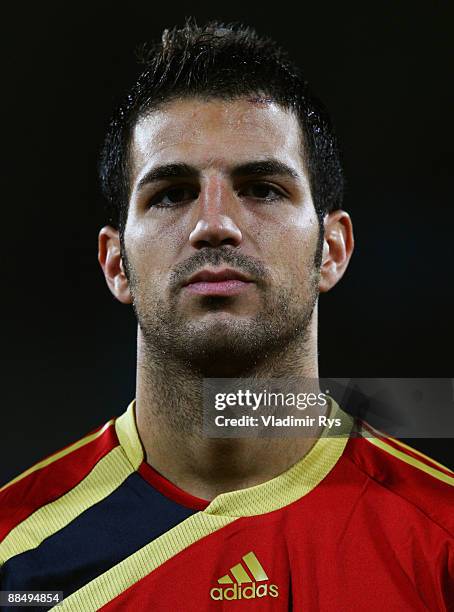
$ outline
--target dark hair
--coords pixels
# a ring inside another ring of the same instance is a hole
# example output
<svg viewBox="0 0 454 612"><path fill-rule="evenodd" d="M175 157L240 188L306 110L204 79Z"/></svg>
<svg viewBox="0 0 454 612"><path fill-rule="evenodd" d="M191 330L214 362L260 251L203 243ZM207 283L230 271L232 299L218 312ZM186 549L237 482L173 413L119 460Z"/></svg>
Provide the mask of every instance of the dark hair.
<svg viewBox="0 0 454 612"><path fill-rule="evenodd" d="M271 99L287 110L294 110L301 125L306 167L308 172L313 200L319 218L329 211L341 208L343 195L343 172L335 137L329 117L323 105L310 90L302 74L281 48L272 40L258 36L254 30L243 25L212 22L200 27L190 18L183 27L164 31L160 42L141 53L145 69L111 120L101 155L99 171L103 193L108 202L109 222L119 229L122 239L127 217L129 198L129 149L132 130L140 117L171 99L196 96L232 100L239 97L254 95Z"/></svg>

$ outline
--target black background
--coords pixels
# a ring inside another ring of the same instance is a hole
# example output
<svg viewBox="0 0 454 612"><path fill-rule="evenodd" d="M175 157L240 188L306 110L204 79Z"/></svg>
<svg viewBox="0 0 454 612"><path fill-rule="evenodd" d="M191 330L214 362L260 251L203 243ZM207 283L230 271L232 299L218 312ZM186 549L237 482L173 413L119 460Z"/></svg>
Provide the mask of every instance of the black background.
<svg viewBox="0 0 454 612"><path fill-rule="evenodd" d="M298 3L298 11L280 3L267 10L265 4L216 6L207 11L196 6L123 3L120 11L111 3L75 4L54 10L45 5L25 6L3 22L2 123L3 174L2 203L3 408L1 422L0 481L5 481L49 453L73 441L112 416L121 413L135 393L135 322L130 308L117 304L107 289L97 261L97 232L105 220L96 177L97 156L108 118L117 100L138 74L134 51L140 43L159 37L161 30L193 15L202 22L210 18L244 22L284 44L296 59L331 112L343 148L348 182L345 208L351 212L356 232L356 250L346 277L320 304L320 364L322 377L448 377L453 375L453 242L454 214L452 198L453 137L451 120L453 87L451 34L454 15L450 3L365 3L357 8L344 3ZM450 440L419 440L414 443L443 463L454 466Z"/></svg>

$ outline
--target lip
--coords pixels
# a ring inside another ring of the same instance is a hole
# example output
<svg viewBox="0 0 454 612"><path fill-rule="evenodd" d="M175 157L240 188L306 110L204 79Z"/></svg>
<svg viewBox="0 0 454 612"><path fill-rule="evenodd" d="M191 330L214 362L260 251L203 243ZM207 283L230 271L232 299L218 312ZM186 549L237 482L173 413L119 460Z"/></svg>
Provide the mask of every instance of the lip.
<svg viewBox="0 0 454 612"><path fill-rule="evenodd" d="M252 285L254 281L244 274L236 270L228 268L218 269L219 270L207 269L201 270L189 278L189 280L184 284L184 288L192 293L203 295L214 295L223 296L236 295L244 291Z"/></svg>

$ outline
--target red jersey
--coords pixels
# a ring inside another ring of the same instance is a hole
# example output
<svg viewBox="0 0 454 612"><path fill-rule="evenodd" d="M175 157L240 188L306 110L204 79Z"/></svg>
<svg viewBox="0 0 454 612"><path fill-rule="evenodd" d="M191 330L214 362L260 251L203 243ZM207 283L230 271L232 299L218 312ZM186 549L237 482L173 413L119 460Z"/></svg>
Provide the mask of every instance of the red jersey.
<svg viewBox="0 0 454 612"><path fill-rule="evenodd" d="M454 473L397 440L380 434L364 424L356 426L357 435L348 435L355 427L354 420L335 406L335 416L342 418L343 435L321 437L304 458L278 477L256 486L219 495L210 502L188 495L146 464L136 427L133 403L121 417L109 421L105 426L31 468L0 491L0 536L1 590L63 590L63 611L124 611L151 610L155 612L256 611L437 611L454 610Z"/></svg>

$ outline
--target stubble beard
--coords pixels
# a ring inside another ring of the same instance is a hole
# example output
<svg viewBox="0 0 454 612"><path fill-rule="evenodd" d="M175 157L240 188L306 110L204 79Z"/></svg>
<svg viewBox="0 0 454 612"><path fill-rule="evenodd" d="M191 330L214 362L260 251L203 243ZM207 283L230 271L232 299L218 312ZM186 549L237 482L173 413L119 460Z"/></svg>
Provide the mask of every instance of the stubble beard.
<svg viewBox="0 0 454 612"><path fill-rule="evenodd" d="M227 303L236 298L202 297L200 306L211 314L198 321L191 320L178 309L179 292L171 292L167 299L143 289L130 266L129 268L130 282L133 298L133 305L144 342L147 358L155 363L170 367L174 364L189 368L203 377L246 376L250 372L273 359L287 353L290 346L304 348L306 343L311 320L318 297L319 269L315 264L308 277L304 288L289 285L279 286L258 282L256 289L260 294L261 307L255 316L242 317L226 313ZM220 249L203 257L204 263L225 263L235 265L236 254ZM263 278L267 275L262 267L248 259L248 266L243 260L240 269L254 268L254 272ZM199 258L193 258L189 267L197 269Z"/></svg>
<svg viewBox="0 0 454 612"><path fill-rule="evenodd" d="M201 435L203 406L202 388L203 378L281 378L301 375L301 363L313 357L309 351L311 322L318 297L319 268L315 263L305 282L304 288L281 283L277 286L270 283L265 270L251 259L247 262L229 250L224 253L222 248L205 256L196 257L176 275L175 284L179 277L200 268L200 263L230 264L269 281L256 284L260 295L261 308L255 316L242 318L231 315L211 318L195 322L187 319L178 309L178 291L172 292L167 300L141 285L128 262L128 276L133 297L133 305L142 336L138 367L149 396L153 397L150 419L164 417L173 430L184 434ZM213 312L226 307L221 298L204 297L205 306Z"/></svg>

